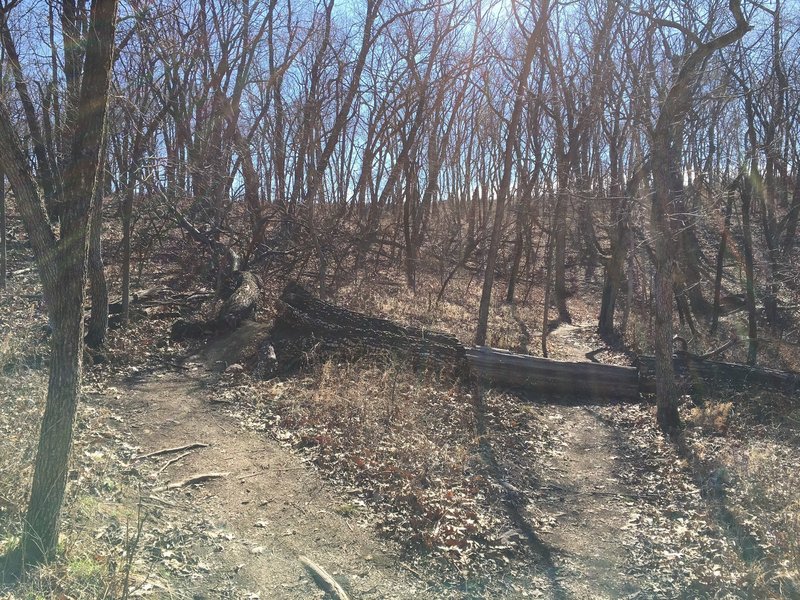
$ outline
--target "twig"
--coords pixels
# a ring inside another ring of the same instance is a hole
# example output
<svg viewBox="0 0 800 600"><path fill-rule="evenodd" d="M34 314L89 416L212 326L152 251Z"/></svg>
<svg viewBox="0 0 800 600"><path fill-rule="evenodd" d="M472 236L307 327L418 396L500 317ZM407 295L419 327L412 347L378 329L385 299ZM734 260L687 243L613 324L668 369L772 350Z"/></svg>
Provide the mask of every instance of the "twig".
<svg viewBox="0 0 800 600"><path fill-rule="evenodd" d="M423 581L424 581L424 577L416 570L410 566L405 564L402 562L400 562L399 565L406 569L413 574L418 578Z"/></svg>
<svg viewBox="0 0 800 600"><path fill-rule="evenodd" d="M585 353L585 357L591 361L595 363L599 363L596 357L596 355L608 349L604 346L590 351Z"/></svg>
<svg viewBox="0 0 800 600"><path fill-rule="evenodd" d="M240 476L240 482L244 481L244 480L252 478L262 474L266 472L269 469L261 469L263 470L257 472L243 475Z"/></svg>
<svg viewBox="0 0 800 600"><path fill-rule="evenodd" d="M163 472L167 468L171 465L179 461L187 456L191 454L191 450L190 450L174 458L167 461L162 467L158 469L156 473L159 474Z"/></svg>
<svg viewBox="0 0 800 600"><path fill-rule="evenodd" d="M702 360L706 360L720 354L729 348L739 343L739 339L735 337L721 346L708 352L698 357Z"/></svg>
<svg viewBox="0 0 800 600"><path fill-rule="evenodd" d="M349 600L348 596L341 586L323 568L306 557L301 555L299 559L306 569L311 575L317 585L324 591L336 600Z"/></svg>
<svg viewBox="0 0 800 600"><path fill-rule="evenodd" d="M150 453L134 457L133 460L135 461L167 454L200 448L208 447L208 444L197 442L177 447L158 450Z"/></svg>
<svg viewBox="0 0 800 600"><path fill-rule="evenodd" d="M168 490L181 488L214 480L227 476L230 473L224 472L226 473L206 473L195 475L182 481L168 484L164 489Z"/></svg>
<svg viewBox="0 0 800 600"><path fill-rule="evenodd" d="M176 507L176 504L154 495L150 495L145 498L146 500L162 504L162 505L174 508Z"/></svg>

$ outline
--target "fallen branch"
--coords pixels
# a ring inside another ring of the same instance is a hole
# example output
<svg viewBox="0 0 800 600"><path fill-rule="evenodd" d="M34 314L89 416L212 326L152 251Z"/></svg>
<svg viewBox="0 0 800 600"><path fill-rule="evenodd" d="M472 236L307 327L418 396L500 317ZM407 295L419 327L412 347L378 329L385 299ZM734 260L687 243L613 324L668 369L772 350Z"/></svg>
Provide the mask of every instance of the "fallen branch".
<svg viewBox="0 0 800 600"><path fill-rule="evenodd" d="M168 490L173 489L177 489L222 478L230 474L226 472L224 473L206 473L195 475L187 479L177 482L168 484L164 489Z"/></svg>
<svg viewBox="0 0 800 600"><path fill-rule="evenodd" d="M680 383L697 392L705 392L722 388L731 388L738 389L745 386L754 386L764 390L771 390L787 394L795 394L800 388L800 373L790 372L733 363L729 363L707 360L690 354L678 353L673 358L674 367ZM640 388L643 393L655 393L655 359L651 356L638 356L637 363L640 375Z"/></svg>
<svg viewBox="0 0 800 600"><path fill-rule="evenodd" d="M604 346L599 348L598 348L585 353L585 357L592 362L598 363L601 362L597 360L597 354L602 353L608 349Z"/></svg>
<svg viewBox="0 0 800 600"><path fill-rule="evenodd" d="M306 557L301 555L299 559L306 569L311 575L317 585L325 592L331 596L336 600L349 600L349 597L340 585L323 568Z"/></svg>
<svg viewBox="0 0 800 600"><path fill-rule="evenodd" d="M135 461L141 460L149 458L184 451L207 447L210 446L207 444L197 442L199 443L193 443L177 447L158 450L147 454L137 456L132 459Z"/></svg>
<svg viewBox="0 0 800 600"><path fill-rule="evenodd" d="M160 474L167 468L171 465L181 460L193 452L190 450L174 458L167 461L162 467L158 469L156 473Z"/></svg>
<svg viewBox="0 0 800 600"><path fill-rule="evenodd" d="M702 360L706 360L712 358L721 354L726 350L735 345L739 343L739 339L735 337L730 340L724 344L698 357Z"/></svg>
<svg viewBox="0 0 800 600"><path fill-rule="evenodd" d="M348 310L316 298L297 284L289 284L281 295L278 314L267 339L260 344L258 372L264 379L287 373L331 354L345 352L352 356L377 355L393 355L409 359L416 366L450 367L463 372L469 371L464 348L453 336L413 326L405 327L391 321Z"/></svg>
<svg viewBox="0 0 800 600"><path fill-rule="evenodd" d="M639 397L639 374L635 368L591 362L576 362L560 361L519 354L487 347L467 348L466 353L473 374L481 380L498 385L521 388L538 393L555 394L580 398L595 402L607 399L637 401Z"/></svg>

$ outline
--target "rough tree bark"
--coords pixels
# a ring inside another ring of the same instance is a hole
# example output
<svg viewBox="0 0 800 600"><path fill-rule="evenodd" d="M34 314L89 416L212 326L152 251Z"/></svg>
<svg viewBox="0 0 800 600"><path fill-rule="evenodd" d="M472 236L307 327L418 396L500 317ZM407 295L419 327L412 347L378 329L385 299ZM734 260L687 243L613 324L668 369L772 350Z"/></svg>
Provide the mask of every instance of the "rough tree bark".
<svg viewBox="0 0 800 600"><path fill-rule="evenodd" d="M7 262L6 229L6 207L5 184L5 175L0 168L0 290L6 290Z"/></svg>
<svg viewBox="0 0 800 600"><path fill-rule="evenodd" d="M101 151L101 166L98 171L94 203L91 210L89 242L88 271L91 299L91 312L87 323L86 344L91 348L97 350L104 346L108 329L109 313L108 291L102 256L102 218L104 187L104 170L102 166L102 158L105 151Z"/></svg>
<svg viewBox="0 0 800 600"><path fill-rule="evenodd" d="M270 377L289 372L310 362L324 358L334 353L347 353L353 356L384 354L403 357L419 366L446 367L465 374L467 370L465 349L454 336L415 327L404 327L388 320L369 316L344 309L314 297L298 284L290 283L283 291L279 304L279 311L269 335L261 345L259 356L259 369L261 377Z"/></svg>
<svg viewBox="0 0 800 600"><path fill-rule="evenodd" d="M60 512L66 486L69 454L81 380L83 316L88 248L88 229L105 119L116 22L117 0L92 0L84 46L85 55L77 107L77 122L71 141L71 150L64 186L64 205L61 217L61 233L58 239L50 225L47 213L5 103L0 101L0 167L7 173L34 252L53 329L47 401L42 421L31 492L21 542L12 561L22 567L52 558L57 547Z"/></svg>

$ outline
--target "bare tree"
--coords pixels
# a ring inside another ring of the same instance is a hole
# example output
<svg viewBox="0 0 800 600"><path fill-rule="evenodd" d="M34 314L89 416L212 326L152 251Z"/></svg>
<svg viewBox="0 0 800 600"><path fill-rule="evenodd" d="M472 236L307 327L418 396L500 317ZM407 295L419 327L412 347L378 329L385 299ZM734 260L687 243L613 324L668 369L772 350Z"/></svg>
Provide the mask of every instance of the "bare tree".
<svg viewBox="0 0 800 600"><path fill-rule="evenodd" d="M76 77L75 126L72 132L68 166L63 185L64 200L59 237L53 231L36 181L30 173L28 162L5 102L0 102L0 168L7 173L34 252L53 329L47 401L42 421L31 492L18 557L21 566L37 563L52 557L56 548L59 528L59 516L67 480L67 467L80 386L83 343L83 310L87 265L89 223L99 165L113 53L117 8L117 0L93 0L83 38L85 46L83 63L77 72L70 72L71 77ZM14 2L4 4L0 20L5 32ZM75 4L64 2L65 14L74 9ZM30 126L35 120L34 114L27 119Z"/></svg>
<svg viewBox="0 0 800 600"><path fill-rule="evenodd" d="M651 226L654 243L655 282L654 287L655 337L657 404L657 421L664 431L673 431L681 425L677 406L678 395L672 358L675 257L674 245L677 233L672 222L676 213L683 182L680 176L680 150L683 125L691 106L693 85L711 53L734 43L751 29L742 12L739 0L730 0L730 11L735 20L735 27L705 43L694 36L695 48L686 58L661 105L658 119L652 135L651 160L653 183L653 195L651 211Z"/></svg>
<svg viewBox="0 0 800 600"><path fill-rule="evenodd" d="M514 151L517 133L520 125L529 77L535 55L544 42L544 34L550 15L550 0L540 0L535 16L534 28L529 32L525 32L526 36L525 50L518 76L514 86L515 91L512 111L505 132L505 146L503 154L502 175L497 193L494 221L485 267L484 278L475 337L475 345L484 345L486 341L492 290L494 282L495 267L503 225L505 204L510 191L513 166ZM513 5L516 13L518 6L516 1ZM532 14L534 7L530 6Z"/></svg>

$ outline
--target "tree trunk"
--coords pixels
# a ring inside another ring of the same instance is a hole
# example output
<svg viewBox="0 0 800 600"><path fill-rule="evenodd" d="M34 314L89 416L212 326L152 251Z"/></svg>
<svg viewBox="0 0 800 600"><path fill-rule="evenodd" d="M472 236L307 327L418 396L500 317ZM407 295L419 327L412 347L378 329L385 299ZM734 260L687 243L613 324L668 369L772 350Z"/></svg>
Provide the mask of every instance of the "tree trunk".
<svg viewBox="0 0 800 600"><path fill-rule="evenodd" d="M18 209L27 229L39 271L53 331L48 392L40 433L31 493L18 556L22 567L53 557L58 539L59 515L66 485L69 454L80 386L83 343L83 315L88 249L88 228L100 158L114 46L117 0L92 0L86 35L79 46L85 54L76 119L64 181L64 209L61 215L60 238L56 238L34 179L29 172L28 161L15 131L4 100L0 98L0 165L9 177Z"/></svg>
<svg viewBox="0 0 800 600"><path fill-rule="evenodd" d="M0 169L0 290L6 290L7 264L6 229L6 206L5 183L5 174Z"/></svg>
<svg viewBox="0 0 800 600"><path fill-rule="evenodd" d="M523 234L523 221L524 215L521 211L525 210L520 206L520 212L517 217L516 232L512 261L507 290L506 301L509 304L514 304L514 299L516 286L522 259L524 239Z"/></svg>
<svg viewBox="0 0 800 600"><path fill-rule="evenodd" d="M549 19L549 0L541 0L536 25L527 40L524 60L516 84L514 103L511 117L506 134L502 176L498 191L496 202L495 217L487 256L475 338L475 345L485 345L488 329L488 321L496 261L499 248L505 213L505 203L509 193L513 166L513 157L517 134L525 101L525 94L534 56L543 38L543 30Z"/></svg>
<svg viewBox="0 0 800 600"><path fill-rule="evenodd" d="M794 246L796 233L800 216L800 169L795 175L795 182L792 197L792 201L786 219L786 223L782 245L782 252L784 256L788 256Z"/></svg>
<svg viewBox="0 0 800 600"><path fill-rule="evenodd" d="M549 315L551 288L553 251L554 241L552 235L548 239L546 251L545 266L545 277L544 281L545 285L544 293L543 306L541 345L542 356L548 358L547 340L549 332Z"/></svg>
<svg viewBox="0 0 800 600"><path fill-rule="evenodd" d="M739 0L731 0L729 7L736 21L734 28L706 43L700 43L685 61L662 103L660 113L652 135L652 152L653 195L651 209L651 225L655 248L654 257L655 278L653 291L655 318L654 344L655 350L657 402L657 421L664 432L672 433L681 425L677 407L678 394L672 358L674 276L675 272L674 248L676 241L671 221L682 202L676 183L676 173L680 173L680 165L683 140L683 125L692 103L692 87L708 57L715 51L739 40L751 28L742 14Z"/></svg>
<svg viewBox="0 0 800 600"><path fill-rule="evenodd" d="M566 188L568 181L566 175L558 188L553 232L554 238L554 271L553 294L560 322L571 323L571 316L568 309L566 299L566 231L567 227L566 218L568 197Z"/></svg>
<svg viewBox="0 0 800 600"><path fill-rule="evenodd" d="M720 311L721 291L721 287L724 269L724 261L727 250L727 244L730 233L730 228L734 195L733 189L729 189L724 218L724 225L717 256L714 291L714 302L712 312L712 321L710 329L711 334L715 334L718 324Z"/></svg>
<svg viewBox="0 0 800 600"><path fill-rule="evenodd" d="M121 320L124 328L129 324L130 312L131 256L132 220L134 193L134 183L132 175L129 173L128 185L126 189L121 209L122 230L122 279L121 284L122 290L122 307Z"/></svg>
<svg viewBox="0 0 800 600"><path fill-rule="evenodd" d="M88 274L89 278L92 304L89 320L87 325L86 344L93 349L99 349L104 346L107 332L109 315L108 306L108 292L102 257L102 216L104 185L103 170L102 166L96 183L95 202L92 208L89 237Z"/></svg>
<svg viewBox="0 0 800 600"><path fill-rule="evenodd" d="M464 348L455 337L426 329L402 326L388 320L369 316L339 307L314 297L297 284L289 283L281 295L278 314L267 338L260 348L260 376L267 377L289 372L310 362L338 353L346 352L351 356L400 356L420 366L446 367L465 374L468 370Z"/></svg>
<svg viewBox="0 0 800 600"><path fill-rule="evenodd" d="M47 401L42 421L35 464L33 482L25 522L21 547L22 566L35 564L52 559L57 546L59 526L59 515L65 492L73 428L77 407L81 378L84 286L84 263L81 244L74 244L69 261L63 260L60 280L63 285L60 290L51 290L48 301L53 305L49 311L54 326L51 343L50 369Z"/></svg>
<svg viewBox="0 0 800 600"><path fill-rule="evenodd" d="M605 339L609 339L614 333L614 319L617 297L622 284L625 261L630 243L629 238L631 234L628 224L628 211L627 202L623 199L619 199L620 205L615 213L617 222L616 233L611 255L606 264L604 282L598 328L598 333Z"/></svg>
<svg viewBox="0 0 800 600"><path fill-rule="evenodd" d="M745 266L745 303L748 315L748 364L754 365L756 363L758 347L757 332L757 319L754 274L754 260L751 218L751 211L753 192L752 173L744 178L741 191L743 242L743 251Z"/></svg>

